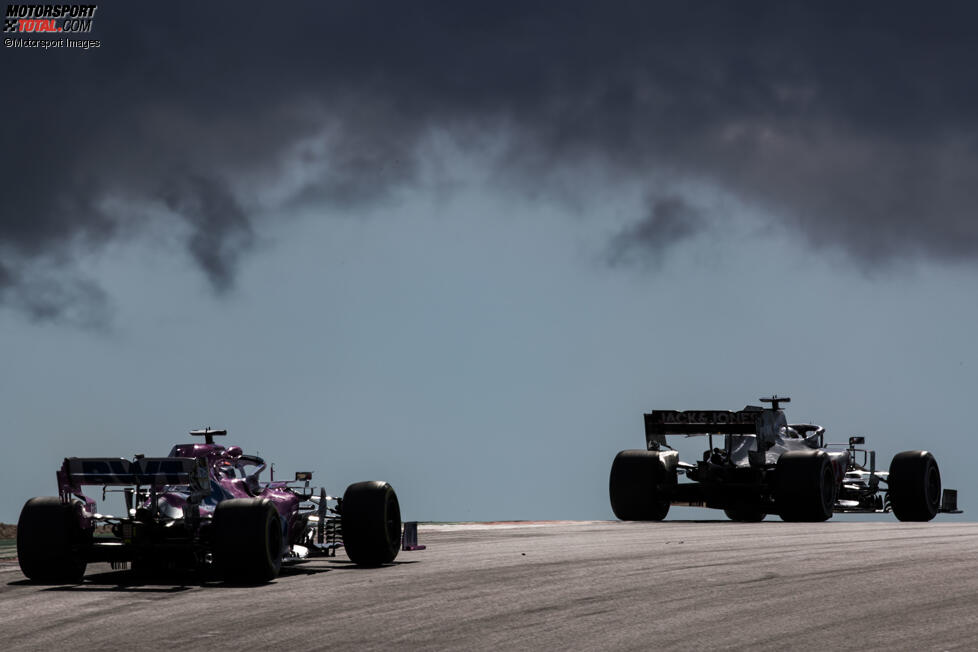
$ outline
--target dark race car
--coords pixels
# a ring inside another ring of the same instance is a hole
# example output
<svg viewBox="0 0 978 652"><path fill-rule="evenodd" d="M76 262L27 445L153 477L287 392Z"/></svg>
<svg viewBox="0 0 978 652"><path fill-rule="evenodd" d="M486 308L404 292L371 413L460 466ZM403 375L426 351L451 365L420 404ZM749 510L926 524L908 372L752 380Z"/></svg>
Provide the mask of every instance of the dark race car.
<svg viewBox="0 0 978 652"><path fill-rule="evenodd" d="M267 583L278 575L281 565L314 555L333 556L341 546L352 561L362 566L379 566L393 561L400 547L401 521L398 499L392 487L384 482L361 482L350 485L340 499L310 486L311 472L296 472L294 481L258 480L266 465L262 458L244 454L240 447L216 445L213 438L227 431L205 429L190 433L204 438L204 443L175 444L167 457L101 458L66 458L57 475L60 496L31 498L23 507L18 523L17 548L21 570L29 579L40 582L65 583L80 581L89 562L111 562L113 567L149 571L188 568L215 573L231 583ZM122 517L99 513L95 500L82 492L85 486L101 487L103 503L108 492L122 492L126 513ZM112 536L94 534L97 526L107 526Z"/></svg>
<svg viewBox="0 0 978 652"><path fill-rule="evenodd" d="M813 424L788 424L780 404L791 401L787 397L760 398L771 407L748 406L739 412L654 410L645 416L647 450L622 450L613 462L610 478L610 498L613 511L620 520L663 520L671 505L721 508L732 521L759 521L774 513L786 521L825 521L834 513L873 513L892 512L901 521L930 521L938 512L957 513L957 491L942 488L939 468L932 454L926 451L905 451L894 456L888 471L876 470L876 452L863 449L864 437L850 437L848 445L824 443L824 428ZM680 461L678 452L666 443L666 435L708 436L709 447L695 464ZM722 437L722 447L714 447L714 437ZM688 481L678 482L681 474Z"/></svg>

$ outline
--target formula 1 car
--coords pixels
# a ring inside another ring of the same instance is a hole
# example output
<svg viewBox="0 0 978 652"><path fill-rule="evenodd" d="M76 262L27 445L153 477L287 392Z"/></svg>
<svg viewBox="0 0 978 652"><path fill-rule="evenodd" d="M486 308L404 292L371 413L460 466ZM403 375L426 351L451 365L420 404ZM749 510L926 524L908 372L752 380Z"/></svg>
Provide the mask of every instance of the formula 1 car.
<svg viewBox="0 0 978 652"><path fill-rule="evenodd" d="M610 478L610 499L613 512L620 520L655 521L664 519L671 505L692 506L722 509L730 520L752 522L763 520L768 514L776 514L786 521L824 522L835 513L893 513L900 521L929 521L938 513L958 513L956 490L942 489L939 468L933 455L926 451L905 451L894 456L888 472L876 470L876 452L856 447L866 443L863 437L849 437L849 445L824 443L824 428L811 424L788 424L780 404L789 402L791 398L775 396L759 399L771 407L746 406L742 411L685 411L655 410L645 416L647 450L622 450L613 462ZM709 448L695 464L680 461L678 452L666 443L666 435L708 436ZM723 436L723 448L714 448L714 436ZM685 475L689 482L678 482L678 475Z"/></svg>
<svg viewBox="0 0 978 652"><path fill-rule="evenodd" d="M60 496L31 498L23 507L17 526L17 550L21 570L30 580L46 583L71 583L80 581L89 562L108 561L116 568L132 567L137 573L186 568L215 572L227 582L253 584L270 581L278 575L281 565L314 555L333 556L341 546L352 561L363 566L378 566L391 562L399 551L401 529L399 503L393 487L381 481L350 484L342 498L328 496L323 488L310 487L312 472L296 472L294 481L274 481L262 482L257 478L267 466L262 458L244 454L240 447L217 445L213 437L226 435L226 430L204 429L189 434L204 437L204 443L175 444L168 457L100 458L66 458L57 474ZM103 502L107 492L122 492L127 514L121 517L98 513L95 500L81 493L85 485L101 486ZM111 530L111 536L94 536L96 525Z"/></svg>

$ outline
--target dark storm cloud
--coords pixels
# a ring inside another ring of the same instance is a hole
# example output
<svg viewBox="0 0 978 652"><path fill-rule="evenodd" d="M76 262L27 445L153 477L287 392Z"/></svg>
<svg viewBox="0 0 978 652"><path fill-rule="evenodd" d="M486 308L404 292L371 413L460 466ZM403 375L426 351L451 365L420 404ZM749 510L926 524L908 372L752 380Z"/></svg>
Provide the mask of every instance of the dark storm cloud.
<svg viewBox="0 0 978 652"><path fill-rule="evenodd" d="M626 262L640 254L640 258L655 264L660 263L662 255L672 246L695 235L704 226L701 214L679 197L663 197L648 200L649 210L648 215L613 238L609 248L609 263L614 264Z"/></svg>
<svg viewBox="0 0 978 652"><path fill-rule="evenodd" d="M103 329L109 325L109 299L103 289L89 279L74 275L66 278L63 274L52 275L49 270L34 269L29 275L22 275L0 266L0 302L11 306L25 314L32 320L38 322L57 321L85 328Z"/></svg>
<svg viewBox="0 0 978 652"><path fill-rule="evenodd" d="M4 200L0 221L0 274L3 302L30 295L31 280L50 268L36 261L60 261L63 301L73 305L92 300L75 278L72 260L115 238L138 234L156 205L187 226L187 250L218 292L232 287L240 257L248 250L262 192L280 182L289 163L315 172L289 190L292 200L349 206L369 202L414 179L425 137L441 131L476 152L500 135L508 145L495 162L501 174L532 193L583 162L605 171L601 179L662 185L664 179L707 184L760 207L775 220L816 245L840 249L868 267L911 257L974 261L978 252L978 66L978 10L973 4L732 2L653 3L337 2L300 3L100 3L95 23L100 49L85 51L5 48L6 96L2 121ZM621 255L657 254L706 225L698 208L673 214L654 202L611 246ZM708 221L722 229L722 215ZM27 309L42 319L49 311Z"/></svg>
<svg viewBox="0 0 978 652"><path fill-rule="evenodd" d="M201 177L180 179L181 185L164 192L164 198L168 207L178 214L186 217L194 229L186 245L193 258L207 276L216 291L226 291L231 285L238 258L250 248L253 238L251 226L241 207L224 184L218 180Z"/></svg>

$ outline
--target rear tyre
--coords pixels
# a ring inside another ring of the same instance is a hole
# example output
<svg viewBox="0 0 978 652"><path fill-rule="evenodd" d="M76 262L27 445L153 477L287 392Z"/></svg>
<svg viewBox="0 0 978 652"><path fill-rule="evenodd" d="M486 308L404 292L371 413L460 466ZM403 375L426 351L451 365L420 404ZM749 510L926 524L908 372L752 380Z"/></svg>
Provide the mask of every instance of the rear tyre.
<svg viewBox="0 0 978 652"><path fill-rule="evenodd" d="M819 449L809 451L789 451L780 457L777 464L777 479L776 502L782 520L797 522L819 522L827 520L832 516L836 493L835 476L828 455Z"/></svg>
<svg viewBox="0 0 978 652"><path fill-rule="evenodd" d="M930 521L939 511L941 495L941 480L938 466L932 454L926 451L905 451L896 455L890 465L888 481L888 493L894 515L901 521Z"/></svg>
<svg viewBox="0 0 978 652"><path fill-rule="evenodd" d="M212 521L215 562L220 573L225 582L236 584L259 584L269 582L277 576L281 567L284 543L282 521L272 502L267 499L249 498L228 499L217 504Z"/></svg>
<svg viewBox="0 0 978 652"><path fill-rule="evenodd" d="M83 529L79 521L80 501L74 500L69 504L64 504L59 497L37 497L31 499L24 505L18 521L17 534L17 551L20 567L25 576L32 581L39 583L62 584L77 583L82 580L87 564L84 548L91 543L93 529Z"/></svg>
<svg viewBox="0 0 978 652"><path fill-rule="evenodd" d="M375 567L392 562L397 556L400 546L401 529L402 525L398 499L394 490L388 483L380 481L368 481L351 484L345 491L342 503L342 538L347 555L352 561L361 566Z"/></svg>
<svg viewBox="0 0 978 652"><path fill-rule="evenodd" d="M670 505L669 495L662 488L668 482L667 472L660 460L658 452L643 450L626 450L620 452L613 461L609 484L609 491L612 510L617 518L624 521L661 521L667 515Z"/></svg>

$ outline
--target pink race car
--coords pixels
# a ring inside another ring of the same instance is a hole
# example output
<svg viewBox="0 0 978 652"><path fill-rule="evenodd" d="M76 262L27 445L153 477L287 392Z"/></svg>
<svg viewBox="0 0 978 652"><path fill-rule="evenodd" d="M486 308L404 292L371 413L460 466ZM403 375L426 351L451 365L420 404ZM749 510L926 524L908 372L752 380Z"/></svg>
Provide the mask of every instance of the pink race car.
<svg viewBox="0 0 978 652"><path fill-rule="evenodd" d="M282 564L316 555L333 557L340 546L354 563L364 566L379 566L394 561L401 543L401 520L398 500L393 488L384 481L361 482L349 485L342 498L327 496L325 490L310 487L312 472L296 472L294 481L259 481L259 475L267 466L262 458L243 454L241 447L216 445L213 438L227 431L204 429L189 434L204 437L204 443L175 444L168 457L100 458L66 458L58 473L59 497L35 497L25 503L18 522L17 545L20 568L30 580L45 583L68 583L80 581L89 562L111 562L113 567L149 571L186 568L217 572L227 583L262 583L277 577ZM98 513L95 500L81 493L85 486L101 486L103 502L107 492L122 492L126 510L124 517ZM96 526L108 525L112 535L95 535Z"/></svg>

